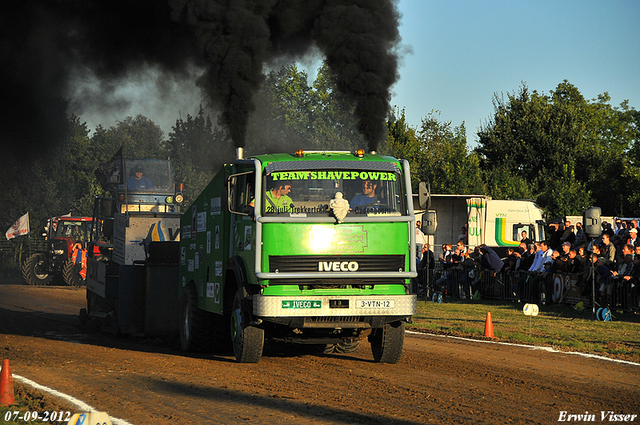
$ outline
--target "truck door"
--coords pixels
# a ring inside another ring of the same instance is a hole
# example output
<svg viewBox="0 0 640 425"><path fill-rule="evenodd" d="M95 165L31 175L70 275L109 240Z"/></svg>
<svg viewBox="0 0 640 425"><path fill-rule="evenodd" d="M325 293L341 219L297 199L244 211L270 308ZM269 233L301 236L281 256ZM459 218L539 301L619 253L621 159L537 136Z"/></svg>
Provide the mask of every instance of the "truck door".
<svg viewBox="0 0 640 425"><path fill-rule="evenodd" d="M255 263L255 230L254 211L255 189L255 171L241 171L229 177L229 204L232 215L231 222L234 238L234 244L230 255L242 258L246 270L253 270Z"/></svg>

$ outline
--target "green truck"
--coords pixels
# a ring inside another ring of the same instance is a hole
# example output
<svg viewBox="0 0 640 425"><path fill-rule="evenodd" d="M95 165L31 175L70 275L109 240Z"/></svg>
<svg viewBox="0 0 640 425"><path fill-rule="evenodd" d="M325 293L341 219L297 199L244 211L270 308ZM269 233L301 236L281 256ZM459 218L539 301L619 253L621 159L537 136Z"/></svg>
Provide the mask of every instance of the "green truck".
<svg viewBox="0 0 640 425"><path fill-rule="evenodd" d="M186 351L210 351L232 347L238 362L255 363L261 359L265 339L288 343L311 344L330 352L353 352L364 338L369 340L375 362L397 363L402 355L405 325L416 311L416 295L411 292L411 279L416 277L415 223L408 161L360 151L354 152L297 152L293 154L269 154L237 159L221 169L181 218L179 277L181 346Z"/></svg>

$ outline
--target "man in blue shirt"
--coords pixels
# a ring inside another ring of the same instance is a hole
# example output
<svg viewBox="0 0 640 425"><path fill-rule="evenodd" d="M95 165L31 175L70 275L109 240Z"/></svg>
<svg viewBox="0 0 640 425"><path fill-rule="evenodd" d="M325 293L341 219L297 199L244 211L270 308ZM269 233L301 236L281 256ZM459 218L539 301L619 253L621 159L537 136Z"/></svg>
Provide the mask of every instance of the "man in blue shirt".
<svg viewBox="0 0 640 425"><path fill-rule="evenodd" d="M137 164L132 170L132 174L127 180L127 188L132 190L149 189L153 189L154 187L152 183L144 174L144 169L141 164Z"/></svg>
<svg viewBox="0 0 640 425"><path fill-rule="evenodd" d="M357 207L367 206L375 204L378 200L376 193L377 183L370 180L364 180L362 188L363 193L355 196L350 203L351 208L355 210Z"/></svg>

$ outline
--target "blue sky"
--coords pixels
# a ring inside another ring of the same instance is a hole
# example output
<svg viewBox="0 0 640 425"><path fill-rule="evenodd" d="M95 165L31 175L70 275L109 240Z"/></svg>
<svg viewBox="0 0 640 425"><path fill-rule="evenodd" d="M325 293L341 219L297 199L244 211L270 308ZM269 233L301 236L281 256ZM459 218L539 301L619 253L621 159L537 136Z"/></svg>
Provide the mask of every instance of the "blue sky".
<svg viewBox="0 0 640 425"><path fill-rule="evenodd" d="M477 129L486 123L494 111L492 101L494 94L505 94L516 92L524 82L531 91L547 94L565 79L575 86L587 100L605 92L609 93L612 105L617 106L627 98L631 107L640 110L640 0L613 1L609 0L545 1L400 0L398 6L402 15L400 31L403 45L413 52L404 54L400 69L400 79L394 88L393 105L405 109L409 125L416 127L433 110L440 111L440 121L451 121L455 127L465 122L469 147L475 146Z"/></svg>

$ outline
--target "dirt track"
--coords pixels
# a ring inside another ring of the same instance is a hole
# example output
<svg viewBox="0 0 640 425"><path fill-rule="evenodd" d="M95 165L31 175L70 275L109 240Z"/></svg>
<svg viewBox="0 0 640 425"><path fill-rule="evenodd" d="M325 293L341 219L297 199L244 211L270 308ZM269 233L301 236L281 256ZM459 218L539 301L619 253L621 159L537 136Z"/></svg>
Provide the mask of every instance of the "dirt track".
<svg viewBox="0 0 640 425"><path fill-rule="evenodd" d="M440 337L407 335L404 354L399 365L373 364L369 345L364 342L356 353L345 355L322 355L278 345L269 345L260 364L236 364L232 356L192 356L180 352L175 345L140 339L121 339L79 327L76 314L85 303L85 290L0 284L0 357L10 358L13 373L74 396L94 407L135 424L271 423L322 424L375 424L462 423L485 424L556 423L562 411L572 414L594 414L596 423L602 422L600 411L640 415L640 366L617 363L579 356L483 342L472 342Z"/></svg>

